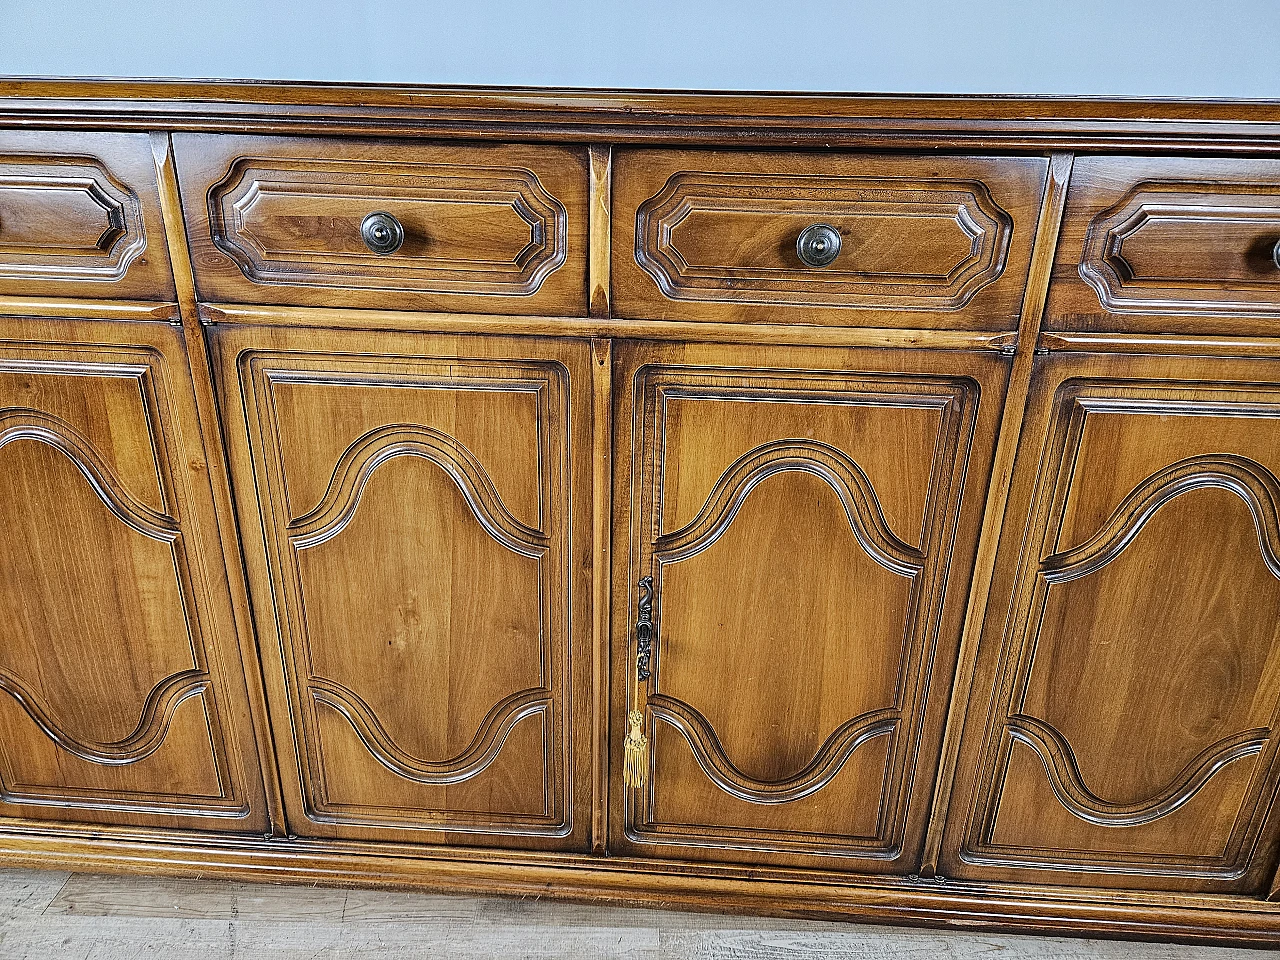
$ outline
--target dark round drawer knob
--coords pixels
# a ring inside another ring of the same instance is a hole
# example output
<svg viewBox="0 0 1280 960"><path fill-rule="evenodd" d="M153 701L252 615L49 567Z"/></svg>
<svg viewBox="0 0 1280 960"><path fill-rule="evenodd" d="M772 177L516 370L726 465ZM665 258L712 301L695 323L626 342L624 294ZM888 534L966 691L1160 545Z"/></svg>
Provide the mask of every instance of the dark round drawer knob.
<svg viewBox="0 0 1280 960"><path fill-rule="evenodd" d="M802 262L811 267L823 267L829 265L837 258L841 248L841 238L839 232L828 224L815 224L806 228L799 234L796 244L797 255Z"/></svg>
<svg viewBox="0 0 1280 960"><path fill-rule="evenodd" d="M1272 259L1278 269L1280 269L1280 241L1277 241L1272 252Z"/></svg>
<svg viewBox="0 0 1280 960"><path fill-rule="evenodd" d="M403 244L405 236L403 225L392 215L385 212L375 212L367 215L361 223L361 236L368 248L374 253L380 255L388 255L397 251Z"/></svg>

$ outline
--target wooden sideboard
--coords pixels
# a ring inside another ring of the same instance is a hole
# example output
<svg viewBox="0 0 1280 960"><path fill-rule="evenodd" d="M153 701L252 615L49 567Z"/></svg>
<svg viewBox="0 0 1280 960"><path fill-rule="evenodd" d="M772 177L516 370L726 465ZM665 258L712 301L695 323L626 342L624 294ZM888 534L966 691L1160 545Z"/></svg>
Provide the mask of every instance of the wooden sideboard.
<svg viewBox="0 0 1280 960"><path fill-rule="evenodd" d="M0 863L340 884L387 884L814 916L1275 946L1280 934L1280 104L398 88L222 83L0 80Z"/></svg>

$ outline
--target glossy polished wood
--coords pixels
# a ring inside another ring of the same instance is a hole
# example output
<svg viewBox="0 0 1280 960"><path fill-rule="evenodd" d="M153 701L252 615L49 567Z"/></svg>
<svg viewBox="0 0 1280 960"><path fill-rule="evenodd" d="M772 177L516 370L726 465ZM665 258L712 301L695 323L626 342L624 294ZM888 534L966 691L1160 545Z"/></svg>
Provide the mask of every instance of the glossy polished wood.
<svg viewBox="0 0 1280 960"><path fill-rule="evenodd" d="M0 483L5 521L0 599L4 623L0 659L0 817L179 827L261 834L266 824L238 652L212 516L208 476L179 337L165 324L2 319L0 358Z"/></svg>
<svg viewBox="0 0 1280 960"><path fill-rule="evenodd" d="M646 788L619 797L617 850L628 855L784 864L905 875L917 870L940 733L1007 364L999 355L782 350L627 344L619 354L620 393L615 437L617 538L632 537L615 566L615 635L622 638L637 618L638 580L653 578L654 663L639 704L622 702L637 653L615 659L615 744L626 709L647 710L651 750Z"/></svg>
<svg viewBox="0 0 1280 960"><path fill-rule="evenodd" d="M1093 157L1079 159L1075 169L1045 328L1054 331L1108 331L1271 334L1280 315L1280 267L1275 258L1280 239L1280 162L1263 160Z"/></svg>
<svg viewBox="0 0 1280 960"><path fill-rule="evenodd" d="M624 317L770 322L785 318L807 323L1013 330L1016 326L1046 167L1044 159L986 158L915 158L680 151L625 150L615 156L613 271L615 309ZM841 238L840 252L830 264L817 268L801 261L797 249L798 236L814 224L831 225Z"/></svg>
<svg viewBox="0 0 1280 960"><path fill-rule="evenodd" d="M260 530L267 554L248 557L279 753L292 758L285 786L291 832L302 835L581 848L589 827L590 655L588 646L590 429L588 352L586 344L519 345L473 338L413 338L313 331L235 329L216 335L228 403L244 398L230 452L244 529Z"/></svg>
<svg viewBox="0 0 1280 960"><path fill-rule="evenodd" d="M18 643L3 645L0 672L26 684L21 698L0 698L6 790L19 763L37 802L0 805L0 859L87 868L435 887L793 914L1271 945L1280 944L1276 612L1280 559L1274 261L1280 105L428 89L2 80L0 100L1 160L41 171L52 192L17 191L20 230L6 249L1 191L0 297L13 391L14 442L0 448L6 507L31 536L10 538L0 589ZM642 577L653 576L651 674L637 687L635 630ZM823 267L802 261L797 238L815 224L838 230L841 251ZM643 788L623 782L630 707L641 707ZM394 253L373 252L360 225L383 213L406 234Z"/></svg>
<svg viewBox="0 0 1280 960"><path fill-rule="evenodd" d="M0 296L101 298L174 301L175 293L158 201L156 180L148 139L142 134L42 132L0 130Z"/></svg>
<svg viewBox="0 0 1280 960"><path fill-rule="evenodd" d="M1062 354L1042 362L1032 398L998 568L987 616L983 660L971 692L969 724L942 870L950 875L1106 886L1255 893L1266 890L1275 866L1280 821L1268 813L1280 783L1275 727L1280 720L1280 521L1279 394L1273 385L1280 370L1274 361L1202 360Z"/></svg>
<svg viewBox="0 0 1280 960"><path fill-rule="evenodd" d="M587 165L585 151L523 146L426 146L389 142L192 136L180 134L172 138L189 227L197 289L202 299L306 305L573 315L584 311L587 255ZM404 229L404 242L389 254L369 249L360 224L374 212L393 216Z"/></svg>

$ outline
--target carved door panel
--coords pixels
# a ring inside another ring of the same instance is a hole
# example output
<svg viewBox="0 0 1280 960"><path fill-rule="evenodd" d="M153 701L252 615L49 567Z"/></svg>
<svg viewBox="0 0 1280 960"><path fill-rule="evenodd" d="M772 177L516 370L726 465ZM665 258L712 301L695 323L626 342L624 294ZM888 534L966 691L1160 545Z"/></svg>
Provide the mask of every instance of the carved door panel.
<svg viewBox="0 0 1280 960"><path fill-rule="evenodd" d="M259 768L192 388L179 334L167 324L4 320L0 354L0 708L0 817L16 820L163 826L260 833L267 829Z"/></svg>
<svg viewBox="0 0 1280 960"><path fill-rule="evenodd" d="M1280 698L1280 362L1055 354L1042 362L1031 400L1002 539L948 826L943 872L947 875L1109 886L1245 892L1259 889L1275 862L1276 822L1267 818L1280 774L1276 730Z"/></svg>
<svg viewBox="0 0 1280 960"><path fill-rule="evenodd" d="M290 829L300 835L537 847L581 847L589 829L580 812L589 802L588 726L589 630L586 609L590 568L589 347L584 343L241 328L216 330L231 430L233 474L246 537L251 589L258 614Z"/></svg>
<svg viewBox="0 0 1280 960"><path fill-rule="evenodd" d="M629 345L620 349L617 427L614 723L616 847L624 853L905 874L917 869L957 647L1007 365L997 354ZM623 787L623 749L628 711L640 710L647 743L641 788ZM641 617L651 622L651 647L639 649L634 626ZM635 698L637 667L648 672Z"/></svg>

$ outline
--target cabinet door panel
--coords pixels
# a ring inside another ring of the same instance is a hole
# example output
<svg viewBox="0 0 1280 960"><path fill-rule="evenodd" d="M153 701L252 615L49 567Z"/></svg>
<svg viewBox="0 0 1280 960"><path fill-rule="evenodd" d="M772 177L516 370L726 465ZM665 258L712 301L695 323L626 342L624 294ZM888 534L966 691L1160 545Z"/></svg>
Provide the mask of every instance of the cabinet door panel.
<svg viewBox="0 0 1280 960"><path fill-rule="evenodd" d="M571 402L569 379L584 376L586 345L543 346L482 338L417 338L290 330L236 330L217 333L229 386L239 382L248 447L237 446L233 463L245 522L265 534L266 567L256 555L250 560L255 602L278 630L269 658L269 684L281 755L295 758L296 774L286 772L286 801L292 829L298 834L567 847L582 844L586 826L574 812L585 796L584 732L575 732L574 705L586 702L583 659L572 653L572 625L584 624L584 585L587 530L574 534L570 517L589 515L573 476L590 476L581 459L590 446L574 437L586 400Z"/></svg>
<svg viewBox="0 0 1280 960"><path fill-rule="evenodd" d="M1258 888L1274 855L1274 827L1265 823L1279 773L1273 732L1280 703L1280 401L1275 362L1076 357L1053 358L1042 365L1019 458L962 756L952 814L949 870L959 876L1041 879L1051 882L1242 892Z"/></svg>
<svg viewBox="0 0 1280 960"><path fill-rule="evenodd" d="M1006 367L997 356L938 357L916 352L771 350L767 354L734 348L629 346L621 351L619 424L632 417L632 431L617 430L618 464L631 467L614 497L631 544L615 584L616 637L638 618L641 577L653 580L651 677L640 688L649 745L645 788L623 791L621 847L631 853L907 873L918 864L923 820L931 789L982 498L962 495L967 481L982 489L990 461L994 414L1004 387ZM635 650L617 661L615 715L630 709Z"/></svg>
<svg viewBox="0 0 1280 960"><path fill-rule="evenodd" d="M0 539L0 799L0 817L261 832L266 828L247 704L191 388L178 335L166 325L6 321L0 356L0 503L6 535Z"/></svg>

